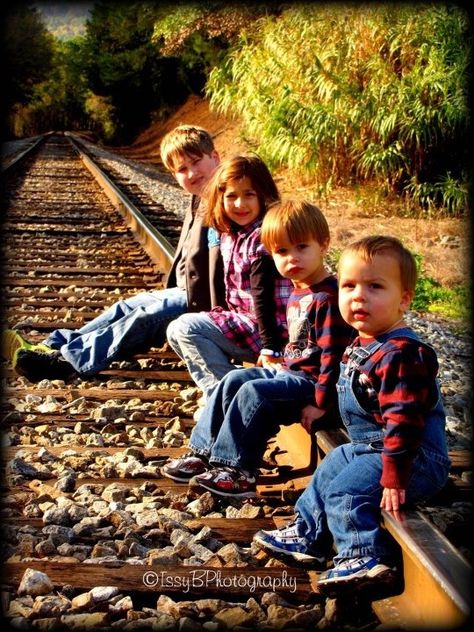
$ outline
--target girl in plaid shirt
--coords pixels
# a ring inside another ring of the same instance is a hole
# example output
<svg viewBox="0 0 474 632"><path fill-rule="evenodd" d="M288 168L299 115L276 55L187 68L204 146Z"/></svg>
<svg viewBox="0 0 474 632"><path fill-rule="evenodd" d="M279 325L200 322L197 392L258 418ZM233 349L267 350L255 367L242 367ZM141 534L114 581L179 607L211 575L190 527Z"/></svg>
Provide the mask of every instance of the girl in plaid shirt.
<svg viewBox="0 0 474 632"><path fill-rule="evenodd" d="M222 163L215 173L204 193L208 210L204 222L220 233L220 247L223 259L227 308L217 307L208 312L186 314L171 322L167 330L168 342L178 355L184 360L193 379L203 392L205 400L211 394L223 376L243 361L262 363L261 349L267 349L279 355L287 338L286 303L291 291L291 282L279 274L270 255L260 241L260 231L263 218L269 205L279 199L279 193L272 177L264 162L256 155L234 157Z"/></svg>
<svg viewBox="0 0 474 632"><path fill-rule="evenodd" d="M438 363L434 349L422 342L403 319L413 297L416 283L416 264L413 256L395 237L371 236L351 244L342 254L339 264L339 303L343 319L356 329L359 335L344 353L337 387L340 413L351 442L339 446L324 458L295 507L296 519L280 529L259 532L253 537L256 544L274 555L312 566L326 568L333 543L337 552L333 559L334 567L321 573L318 578L318 590L330 596L337 596L349 591L363 589L371 600L381 598L378 587L384 590L398 587L398 546L381 524L381 509L397 512L405 503L416 504L429 499L446 484L450 467L445 436L445 415L437 381Z"/></svg>

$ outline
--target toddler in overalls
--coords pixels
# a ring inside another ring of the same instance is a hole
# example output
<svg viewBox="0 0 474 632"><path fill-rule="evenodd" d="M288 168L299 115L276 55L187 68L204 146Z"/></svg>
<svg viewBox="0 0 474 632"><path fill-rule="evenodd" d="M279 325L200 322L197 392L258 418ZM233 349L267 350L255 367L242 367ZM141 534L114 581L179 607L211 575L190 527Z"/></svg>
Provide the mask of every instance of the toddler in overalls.
<svg viewBox="0 0 474 632"><path fill-rule="evenodd" d="M381 509L397 512L403 505L423 502L437 493L446 483L450 466L445 435L445 417L437 380L438 364L435 351L420 340L404 321L404 314L411 304L416 284L416 264L412 255L397 238L381 236L362 238L344 250L339 261L339 307L344 320L358 331L358 335L343 356L337 389L340 413L351 442L340 446L326 456L295 505L295 520L280 529L259 532L253 537L256 544L275 556L317 568L325 568L333 546L336 551L333 568L323 571L318 577L318 589L330 597L352 589L370 588L373 583L383 584L397 580L398 545L381 525Z"/></svg>

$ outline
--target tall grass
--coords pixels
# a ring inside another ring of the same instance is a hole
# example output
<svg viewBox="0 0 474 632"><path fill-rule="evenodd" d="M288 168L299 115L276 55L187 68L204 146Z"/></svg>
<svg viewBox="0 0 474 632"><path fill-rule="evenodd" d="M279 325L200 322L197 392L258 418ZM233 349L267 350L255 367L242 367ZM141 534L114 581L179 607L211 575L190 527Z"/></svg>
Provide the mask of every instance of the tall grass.
<svg viewBox="0 0 474 632"><path fill-rule="evenodd" d="M228 115L238 115L244 123L246 134L256 142L259 153L273 166L282 164L311 176L322 193L335 185L373 180L387 193L398 192L430 214L462 216L467 210L467 136L469 116L467 95L470 49L468 16L459 8L451 5L387 3L367 5L302 3L289 6L278 18L263 18L251 38L244 36L221 65L211 71L206 88L212 107Z"/></svg>

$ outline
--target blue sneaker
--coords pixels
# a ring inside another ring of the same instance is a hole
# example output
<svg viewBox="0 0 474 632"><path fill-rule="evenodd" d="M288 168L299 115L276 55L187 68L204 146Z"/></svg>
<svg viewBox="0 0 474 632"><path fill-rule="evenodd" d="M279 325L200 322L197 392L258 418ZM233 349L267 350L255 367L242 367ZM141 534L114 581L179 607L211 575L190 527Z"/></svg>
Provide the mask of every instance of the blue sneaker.
<svg viewBox="0 0 474 632"><path fill-rule="evenodd" d="M317 581L318 591L329 596L334 596L350 589L355 589L359 590L374 584L377 585L390 583L394 583L397 578L396 570L387 566L374 558L368 557L359 557L351 559L344 559L337 563L335 567L320 574Z"/></svg>
<svg viewBox="0 0 474 632"><path fill-rule="evenodd" d="M300 564L314 568L326 568L326 556L310 548L306 539L300 535L299 530L301 524L301 520L296 520L279 529L269 531L261 530L254 535L253 540L260 548L272 553L273 556L287 561L291 560Z"/></svg>

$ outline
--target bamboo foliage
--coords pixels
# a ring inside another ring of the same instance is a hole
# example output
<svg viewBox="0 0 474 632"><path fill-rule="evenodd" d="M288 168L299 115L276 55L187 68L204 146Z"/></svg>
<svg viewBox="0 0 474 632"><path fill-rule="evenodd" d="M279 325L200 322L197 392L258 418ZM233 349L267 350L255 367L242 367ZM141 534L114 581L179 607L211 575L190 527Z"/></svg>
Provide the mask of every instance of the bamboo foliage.
<svg viewBox="0 0 474 632"><path fill-rule="evenodd" d="M334 185L374 180L388 192L396 190L431 211L461 215L467 207L466 181L468 112L467 97L469 59L468 20L460 8L442 4L437 5L385 3L364 6L351 4L293 4L278 17L262 18L252 38L243 37L221 65L211 71L206 88L212 107L229 115L237 115L244 121L246 134L255 140L260 154L274 166L282 164L311 176L321 191Z"/></svg>

